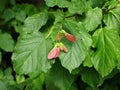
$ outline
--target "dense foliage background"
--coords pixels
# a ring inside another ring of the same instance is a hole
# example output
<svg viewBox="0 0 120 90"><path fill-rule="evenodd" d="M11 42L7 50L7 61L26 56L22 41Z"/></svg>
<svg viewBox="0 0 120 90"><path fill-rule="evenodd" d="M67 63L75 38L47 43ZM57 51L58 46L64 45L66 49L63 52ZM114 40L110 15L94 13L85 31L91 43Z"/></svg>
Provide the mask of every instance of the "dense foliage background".
<svg viewBox="0 0 120 90"><path fill-rule="evenodd" d="M120 0L0 0L0 90L120 90L120 29ZM53 59L48 58L48 55L52 49L61 46L69 50L65 52L61 50L59 55L58 52L56 57L52 53ZM66 33L70 35L67 41ZM70 41L72 38L76 38L74 40Z"/></svg>

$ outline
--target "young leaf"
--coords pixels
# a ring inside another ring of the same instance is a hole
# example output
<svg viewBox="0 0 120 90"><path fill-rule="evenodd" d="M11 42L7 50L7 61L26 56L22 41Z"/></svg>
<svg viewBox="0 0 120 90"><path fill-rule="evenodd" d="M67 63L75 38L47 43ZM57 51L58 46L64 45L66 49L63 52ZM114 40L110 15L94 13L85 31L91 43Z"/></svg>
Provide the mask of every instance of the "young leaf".
<svg viewBox="0 0 120 90"><path fill-rule="evenodd" d="M14 47L14 41L11 36L10 34L4 33L5 34L1 33L0 34L0 48L4 50L5 51L9 52L10 50L10 52L13 51Z"/></svg>
<svg viewBox="0 0 120 90"><path fill-rule="evenodd" d="M50 40L47 39L47 41L44 37L44 35L42 35L42 34L38 32L35 32L31 34L26 34L21 36L18 41L15 48L12 58L13 63L15 71L20 74L27 74L32 73L32 74L34 73L39 74L41 71L46 72L51 68L50 62L47 58L47 56L49 52L52 47Z"/></svg>
<svg viewBox="0 0 120 90"><path fill-rule="evenodd" d="M83 26L82 23L79 23L79 24L75 22L72 20L67 20L64 22L64 26L68 29L69 29L70 32L74 35L76 35L76 40L75 42L71 42L64 40L66 41L63 41L66 47L67 49L68 47L68 52L66 53L62 53L60 54L60 58L61 64L71 72L72 70L78 67L79 67L80 64L84 61L86 56L87 56L88 51L91 44L92 43L91 38Z"/></svg>
<svg viewBox="0 0 120 90"><path fill-rule="evenodd" d="M119 14L120 10L120 3L115 9L111 10L106 14L105 15L103 20L105 24L109 27L114 28L117 30L119 30L120 33L120 12Z"/></svg>
<svg viewBox="0 0 120 90"><path fill-rule="evenodd" d="M96 31L93 35L92 37L93 41L93 47L97 49L93 55L92 60L92 62L95 68L102 76L103 77L108 75L113 69L113 67L114 69L116 65L115 63L118 58L118 56L120 52L120 43L119 45L120 40L119 37L118 32L113 29L110 29L106 27L106 28L101 29Z"/></svg>
<svg viewBox="0 0 120 90"><path fill-rule="evenodd" d="M110 10L111 8L111 10L115 8L119 3L119 0L112 0L105 2L105 3L103 7L104 8L108 8Z"/></svg>
<svg viewBox="0 0 120 90"><path fill-rule="evenodd" d="M94 8L96 9L92 9L87 12L85 20L83 22L85 26L85 28L89 31L95 30L101 22L102 16L102 10L99 8Z"/></svg>
<svg viewBox="0 0 120 90"><path fill-rule="evenodd" d="M38 13L40 14L36 14L29 17L25 20L25 25L23 29L23 32L27 33L31 33L35 31L38 31L42 26L46 24L48 17L47 19L47 14L45 13Z"/></svg>

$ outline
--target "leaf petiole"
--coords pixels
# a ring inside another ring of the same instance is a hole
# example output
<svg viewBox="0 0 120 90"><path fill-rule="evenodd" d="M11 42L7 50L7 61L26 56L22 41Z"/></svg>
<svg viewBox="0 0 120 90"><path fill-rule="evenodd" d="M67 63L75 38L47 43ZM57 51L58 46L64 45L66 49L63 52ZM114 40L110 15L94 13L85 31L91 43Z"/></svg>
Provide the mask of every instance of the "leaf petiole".
<svg viewBox="0 0 120 90"><path fill-rule="evenodd" d="M52 26L49 32L45 38L46 39L50 36L53 31L54 27L55 26Z"/></svg>

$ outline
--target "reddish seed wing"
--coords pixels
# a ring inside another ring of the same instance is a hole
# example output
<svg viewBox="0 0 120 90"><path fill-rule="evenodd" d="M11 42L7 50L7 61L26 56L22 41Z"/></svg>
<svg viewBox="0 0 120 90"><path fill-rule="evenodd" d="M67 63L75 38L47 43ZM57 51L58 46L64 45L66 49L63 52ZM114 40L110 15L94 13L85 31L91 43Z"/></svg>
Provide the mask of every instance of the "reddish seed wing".
<svg viewBox="0 0 120 90"><path fill-rule="evenodd" d="M48 57L48 59L52 59L55 58L56 52L57 54L56 49L58 48L54 48L49 52Z"/></svg>
<svg viewBox="0 0 120 90"><path fill-rule="evenodd" d="M76 41L76 38L72 35L67 33L66 35L65 33L65 36L69 41L74 42Z"/></svg>
<svg viewBox="0 0 120 90"><path fill-rule="evenodd" d="M61 40L61 36L62 37L60 33L56 36L56 40Z"/></svg>
<svg viewBox="0 0 120 90"><path fill-rule="evenodd" d="M64 46L63 48L64 52L68 52L68 49Z"/></svg>
<svg viewBox="0 0 120 90"><path fill-rule="evenodd" d="M60 48L59 46L60 50L63 50L64 52L68 52L68 51L64 44L62 43L60 43Z"/></svg>
<svg viewBox="0 0 120 90"><path fill-rule="evenodd" d="M54 58L57 58L59 56L60 52L60 48L57 48L56 50L56 54Z"/></svg>
<svg viewBox="0 0 120 90"><path fill-rule="evenodd" d="M63 46L60 46L60 50L63 50L64 49Z"/></svg>
<svg viewBox="0 0 120 90"><path fill-rule="evenodd" d="M56 43L55 47L50 51L48 55L48 59L51 59L56 58L60 55L60 51L63 50L64 52L68 52L67 48L63 45L65 44L60 43Z"/></svg>

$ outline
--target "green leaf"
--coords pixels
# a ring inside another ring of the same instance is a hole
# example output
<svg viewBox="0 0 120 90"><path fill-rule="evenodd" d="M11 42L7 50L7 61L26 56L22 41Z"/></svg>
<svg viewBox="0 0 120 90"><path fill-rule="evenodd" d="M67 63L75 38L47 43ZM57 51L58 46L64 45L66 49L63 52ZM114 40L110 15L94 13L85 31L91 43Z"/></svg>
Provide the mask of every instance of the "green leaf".
<svg viewBox="0 0 120 90"><path fill-rule="evenodd" d="M2 57L2 53L0 51L0 65L1 63Z"/></svg>
<svg viewBox="0 0 120 90"><path fill-rule="evenodd" d="M89 31L95 30L101 22L102 16L102 10L99 8L94 8L96 9L92 9L87 12L86 17L83 23L84 23L86 29Z"/></svg>
<svg viewBox="0 0 120 90"><path fill-rule="evenodd" d="M19 6L22 7L26 13L29 17L30 16L36 13L38 13L38 10L35 5L31 4L23 4ZM22 5L23 5L24 6L22 6ZM16 9L16 8L15 7L15 9ZM31 13L31 11L32 11L32 12Z"/></svg>
<svg viewBox="0 0 120 90"><path fill-rule="evenodd" d="M4 69L0 69L0 90L4 89L5 90L11 90L11 89L7 89L13 85L16 85L15 84L15 80L14 82L13 77L11 73L12 73L12 72L11 68L6 68L3 70ZM13 88L12 90L15 90ZM14 87L15 87L16 86L14 86Z"/></svg>
<svg viewBox="0 0 120 90"><path fill-rule="evenodd" d="M119 14L120 10L120 3L115 9L111 10L106 14L105 15L103 20L105 24L109 27L114 28L117 30L119 30L120 33L120 12Z"/></svg>
<svg viewBox="0 0 120 90"><path fill-rule="evenodd" d="M88 53L89 48L92 42L91 39L90 35L89 35L83 26L83 24L81 23L77 23L72 20L66 20L63 25L74 35L76 35L77 40L74 42L67 41L66 38L63 42L68 49L68 52L66 53L61 53L60 58L61 64L71 72L72 70L80 66L85 59Z"/></svg>
<svg viewBox="0 0 120 90"><path fill-rule="evenodd" d="M82 78L82 80L93 88L95 88L99 86L103 83L104 79L97 73L98 72L93 69L92 69L87 68L83 70L81 74Z"/></svg>
<svg viewBox="0 0 120 90"><path fill-rule="evenodd" d="M23 29L23 32L27 33L31 33L35 31L38 31L42 26L46 24L48 18L46 13L38 13L40 14L35 14L29 17L25 20L25 25Z"/></svg>
<svg viewBox="0 0 120 90"><path fill-rule="evenodd" d="M54 14L55 20L54 24L61 23L62 22L64 18L64 14L63 11L57 10Z"/></svg>
<svg viewBox="0 0 120 90"><path fill-rule="evenodd" d="M72 76L66 69L62 67L60 63L56 61L56 62L51 69L50 73L47 78L47 83L48 81L47 85L53 83L56 87L60 88L56 90L70 90L72 84L74 80L73 74Z"/></svg>
<svg viewBox="0 0 120 90"><path fill-rule="evenodd" d="M13 5L15 5L16 0L15 2L15 0L10 0L10 3Z"/></svg>
<svg viewBox="0 0 120 90"><path fill-rule="evenodd" d="M91 61L91 57L92 56L88 55L83 63L83 66L86 67L87 66L88 67L92 67L93 65Z"/></svg>
<svg viewBox="0 0 120 90"><path fill-rule="evenodd" d="M11 51L9 52L13 51L14 47L14 42L10 34L4 33L0 33L0 48L4 50L5 51L9 51L7 52Z"/></svg>
<svg viewBox="0 0 120 90"><path fill-rule="evenodd" d="M69 12L73 14L76 13L81 14L86 11L91 7L91 3L90 0L71 0L71 3L68 8Z"/></svg>
<svg viewBox="0 0 120 90"><path fill-rule="evenodd" d="M15 12L11 9L6 9L3 14L2 17L5 21L8 21L14 18L15 16Z"/></svg>
<svg viewBox="0 0 120 90"><path fill-rule="evenodd" d="M28 17L29 16L30 16L34 14L38 13L38 9L34 6L36 5L30 4L15 4L12 8L12 10L16 12L16 13L20 13L22 11L23 12L24 11ZM23 18L22 16L21 18Z"/></svg>
<svg viewBox="0 0 120 90"><path fill-rule="evenodd" d="M115 69L116 63L115 65L117 58L118 60L118 57L120 53L120 43L119 45L120 40L119 37L118 32L113 29L107 28L107 27L96 31L93 35L92 37L93 41L93 47L97 49L93 55L92 60L92 62L95 68L102 76L103 77L108 75L113 69L114 67Z"/></svg>
<svg viewBox="0 0 120 90"><path fill-rule="evenodd" d="M104 23L108 26L112 28L119 29L120 25L120 23L115 19L117 18L113 17L115 16L110 13L109 13L105 15L104 18Z"/></svg>
<svg viewBox="0 0 120 90"><path fill-rule="evenodd" d="M46 4L50 7L56 6L57 5L59 7L68 7L70 3L71 2L69 2L66 0L58 0L60 1L56 0L45 0Z"/></svg>
<svg viewBox="0 0 120 90"><path fill-rule="evenodd" d="M120 71L120 56L118 59L117 67Z"/></svg>
<svg viewBox="0 0 120 90"><path fill-rule="evenodd" d="M20 37L15 48L12 58L13 63L15 71L20 74L27 74L31 73L36 75L40 73L41 71L46 72L51 68L51 64L49 63L51 63L47 58L48 53L50 50L52 46L50 40L47 39L47 41L44 37L44 35L38 32L34 32L31 34L25 34Z"/></svg>
<svg viewBox="0 0 120 90"><path fill-rule="evenodd" d="M22 33L23 28L23 24L22 26L21 22L19 22L16 20L13 21L9 23L14 27L14 28L17 33Z"/></svg>
<svg viewBox="0 0 120 90"><path fill-rule="evenodd" d="M107 84L107 82L104 86L104 90L119 90L117 84Z"/></svg>
<svg viewBox="0 0 120 90"><path fill-rule="evenodd" d="M0 90L8 90L7 87L7 85L2 81L0 81Z"/></svg>
<svg viewBox="0 0 120 90"><path fill-rule="evenodd" d="M16 17L15 15L16 20L21 21L19 22L24 22L26 15L26 13L22 10L18 12L16 12Z"/></svg>
<svg viewBox="0 0 120 90"><path fill-rule="evenodd" d="M4 74L3 69L0 68L0 81L4 76Z"/></svg>
<svg viewBox="0 0 120 90"><path fill-rule="evenodd" d="M16 82L19 84L25 81L25 77L23 75L19 76L21 75L16 75Z"/></svg>
<svg viewBox="0 0 120 90"><path fill-rule="evenodd" d="M106 1L107 0L91 0L92 4L92 6L93 8L98 7L102 7L103 5Z"/></svg>
<svg viewBox="0 0 120 90"><path fill-rule="evenodd" d="M119 2L118 0L112 0L108 1L105 3L103 7L106 8L108 8L110 10L111 8L111 10L115 8Z"/></svg>
<svg viewBox="0 0 120 90"><path fill-rule="evenodd" d="M32 80L32 82L27 83L27 86L26 86L25 90L31 90L29 89L34 90L43 90L44 78L44 74L40 74L40 75L36 77L36 78Z"/></svg>
<svg viewBox="0 0 120 90"><path fill-rule="evenodd" d="M1 1L0 6L0 14L4 9L6 5L7 1L7 0L1 0L0 3Z"/></svg>

